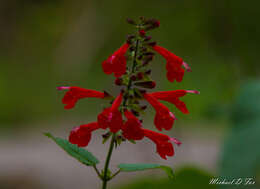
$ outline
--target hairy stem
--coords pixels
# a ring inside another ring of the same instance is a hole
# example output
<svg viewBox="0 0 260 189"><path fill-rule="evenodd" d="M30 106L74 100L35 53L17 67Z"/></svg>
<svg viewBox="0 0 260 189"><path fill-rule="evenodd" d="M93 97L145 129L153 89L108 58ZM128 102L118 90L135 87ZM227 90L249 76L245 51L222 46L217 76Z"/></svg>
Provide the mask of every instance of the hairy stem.
<svg viewBox="0 0 260 189"><path fill-rule="evenodd" d="M112 153L114 147L115 139L116 135L114 134L113 133L112 138L110 144L109 150L107 156L104 169L103 184L102 189L106 189L107 187L107 183L109 179L107 175L108 171L108 169Z"/></svg>

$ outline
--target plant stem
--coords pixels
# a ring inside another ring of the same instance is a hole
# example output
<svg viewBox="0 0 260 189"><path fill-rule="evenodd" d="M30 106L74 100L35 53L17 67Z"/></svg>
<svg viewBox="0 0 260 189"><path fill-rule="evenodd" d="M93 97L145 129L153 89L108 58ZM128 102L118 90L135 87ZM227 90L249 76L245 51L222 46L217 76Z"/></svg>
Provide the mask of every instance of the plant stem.
<svg viewBox="0 0 260 189"><path fill-rule="evenodd" d="M114 133L113 132L112 138L110 144L109 150L107 156L104 169L104 175L102 179L103 180L103 184L102 189L106 189L107 187L107 182L118 174L119 174L120 170L118 171L113 175L109 178L107 177L109 164L111 157L114 146L116 134ZM135 68L137 64L137 59L136 61L138 49L139 44L139 40L137 39L136 43L134 56L133 61L132 69L130 75L131 75L135 72ZM126 93L131 89L132 83L131 79L130 78L128 85L127 84L127 89ZM124 96L123 105L125 108L126 104L128 96L126 95Z"/></svg>
<svg viewBox="0 0 260 189"><path fill-rule="evenodd" d="M97 174L100 179L102 179L101 175L99 171L96 166L95 164L93 167Z"/></svg>
<svg viewBox="0 0 260 189"><path fill-rule="evenodd" d="M112 153L114 146L115 138L116 136L113 132L112 138L110 144L109 150L107 156L104 169L103 184L102 189L106 189L107 187L107 181L110 179L107 177L108 169Z"/></svg>
<svg viewBox="0 0 260 189"><path fill-rule="evenodd" d="M136 65L137 65L137 61L136 61L138 49L139 44L139 40L137 39L136 43L134 56L133 60L132 69L130 74L130 78L133 73L134 73ZM127 86L127 94L128 92L131 88L132 84L132 80L130 79ZM127 101L127 96L124 97L123 106L125 106Z"/></svg>
<svg viewBox="0 0 260 189"><path fill-rule="evenodd" d="M115 177L116 175L120 173L121 170L119 169L118 171L114 173L111 177L111 179Z"/></svg>

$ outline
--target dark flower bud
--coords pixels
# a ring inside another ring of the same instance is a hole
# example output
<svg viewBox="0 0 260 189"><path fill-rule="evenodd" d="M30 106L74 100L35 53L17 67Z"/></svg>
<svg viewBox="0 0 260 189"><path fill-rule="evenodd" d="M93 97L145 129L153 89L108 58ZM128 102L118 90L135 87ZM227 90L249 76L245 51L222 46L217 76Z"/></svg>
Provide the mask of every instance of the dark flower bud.
<svg viewBox="0 0 260 189"><path fill-rule="evenodd" d="M103 139L107 139L111 134L112 133L108 132L102 135Z"/></svg>
<svg viewBox="0 0 260 189"><path fill-rule="evenodd" d="M140 16L139 18L141 21L145 21L145 17L144 16Z"/></svg>
<svg viewBox="0 0 260 189"><path fill-rule="evenodd" d="M137 79L135 75L133 75L129 78L133 81L137 81L135 80Z"/></svg>
<svg viewBox="0 0 260 189"><path fill-rule="evenodd" d="M142 72L140 72L137 74L137 78L140 80L143 79L144 75Z"/></svg>
<svg viewBox="0 0 260 189"><path fill-rule="evenodd" d="M140 107L142 108L140 109L144 110L148 107L145 105Z"/></svg>
<svg viewBox="0 0 260 189"><path fill-rule="evenodd" d="M117 84L118 86L122 85L122 81L124 81L120 78L116 78L114 82L116 86Z"/></svg>
<svg viewBox="0 0 260 189"><path fill-rule="evenodd" d="M153 55L149 55L146 57L146 61L148 61L148 62L153 60L154 55L153 57Z"/></svg>
<svg viewBox="0 0 260 189"><path fill-rule="evenodd" d="M144 57L141 55L140 55L138 56L138 60L140 60Z"/></svg>
<svg viewBox="0 0 260 189"><path fill-rule="evenodd" d="M146 93L146 90L142 89L139 89L139 92L143 94Z"/></svg>
<svg viewBox="0 0 260 189"><path fill-rule="evenodd" d="M160 21L155 19L150 19L146 20L145 24L149 24L148 25L145 29L146 31L149 30L154 29L160 26Z"/></svg>
<svg viewBox="0 0 260 189"><path fill-rule="evenodd" d="M145 52L144 55L155 55L155 53L151 52Z"/></svg>
<svg viewBox="0 0 260 189"><path fill-rule="evenodd" d="M131 51L135 51L135 49L132 45L129 49Z"/></svg>
<svg viewBox="0 0 260 189"><path fill-rule="evenodd" d="M126 43L130 45L132 44L132 41L129 39L128 40L127 38Z"/></svg>
<svg viewBox="0 0 260 189"><path fill-rule="evenodd" d="M127 39L131 40L135 38L135 35L127 35Z"/></svg>
<svg viewBox="0 0 260 189"><path fill-rule="evenodd" d="M151 69L150 69L146 71L145 74L150 75L151 73Z"/></svg>
<svg viewBox="0 0 260 189"><path fill-rule="evenodd" d="M148 41L152 39L152 37L150 36L146 36L144 39L144 41Z"/></svg>
<svg viewBox="0 0 260 189"><path fill-rule="evenodd" d="M143 82L138 82L134 83L134 85L145 88L151 89L155 88L156 84L154 81L145 81Z"/></svg>
<svg viewBox="0 0 260 189"><path fill-rule="evenodd" d="M142 51L144 52L148 49L146 47L142 47L141 50Z"/></svg>
<svg viewBox="0 0 260 189"><path fill-rule="evenodd" d="M160 25L160 21L158 20L154 20L153 23L154 28L155 27L159 27Z"/></svg>
<svg viewBox="0 0 260 189"><path fill-rule="evenodd" d="M136 25L136 23L133 19L129 18L126 19L127 23L134 25Z"/></svg>
<svg viewBox="0 0 260 189"><path fill-rule="evenodd" d="M153 47L154 45L155 47L156 43L155 41L153 42L148 43L148 45Z"/></svg>
<svg viewBox="0 0 260 189"><path fill-rule="evenodd" d="M129 98L132 99L135 97L133 95L129 95Z"/></svg>
<svg viewBox="0 0 260 189"><path fill-rule="evenodd" d="M145 60L144 60L142 64L144 66L148 65L149 63L149 61Z"/></svg>
<svg viewBox="0 0 260 189"><path fill-rule="evenodd" d="M141 115L137 112L138 111L132 110L131 111L134 115L138 117L139 116Z"/></svg>
<svg viewBox="0 0 260 189"><path fill-rule="evenodd" d="M145 30L139 30L139 35L143 37L143 35L144 37L146 33Z"/></svg>

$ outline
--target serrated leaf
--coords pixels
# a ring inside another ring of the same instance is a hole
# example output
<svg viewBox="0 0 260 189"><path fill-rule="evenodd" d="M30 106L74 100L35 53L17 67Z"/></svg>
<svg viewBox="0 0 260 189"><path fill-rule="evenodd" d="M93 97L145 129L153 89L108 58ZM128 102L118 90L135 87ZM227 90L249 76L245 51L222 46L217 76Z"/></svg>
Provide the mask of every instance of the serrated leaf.
<svg viewBox="0 0 260 189"><path fill-rule="evenodd" d="M49 137L51 139L59 146L70 155L82 163L88 166L92 166L99 163L99 161L93 154L86 150L77 146L78 145L72 144L67 140L61 138L55 137L50 133L45 133L45 136Z"/></svg>
<svg viewBox="0 0 260 189"><path fill-rule="evenodd" d="M174 175L173 172L173 171L171 167L157 164L120 164L119 163L118 168L120 168L120 171L124 172L128 172L141 171L151 169L160 169L164 170L170 179L172 179Z"/></svg>

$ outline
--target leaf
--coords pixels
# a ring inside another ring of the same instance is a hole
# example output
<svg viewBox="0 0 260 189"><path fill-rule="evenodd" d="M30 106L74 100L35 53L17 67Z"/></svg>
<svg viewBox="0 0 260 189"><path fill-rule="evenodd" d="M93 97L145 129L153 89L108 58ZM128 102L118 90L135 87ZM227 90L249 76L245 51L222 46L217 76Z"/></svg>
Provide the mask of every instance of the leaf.
<svg viewBox="0 0 260 189"><path fill-rule="evenodd" d="M120 164L119 163L118 168L120 168L120 171L124 172L128 172L141 171L149 169L160 169L164 170L170 179L172 179L174 175L173 172L172 168L168 166L165 166L157 164Z"/></svg>
<svg viewBox="0 0 260 189"><path fill-rule="evenodd" d="M50 133L45 133L45 136L49 137L51 139L64 150L70 155L82 163L88 166L92 166L99 163L99 160L91 153L84 149L83 148L79 148L77 145L73 144L72 144L67 140L61 138L55 137Z"/></svg>

